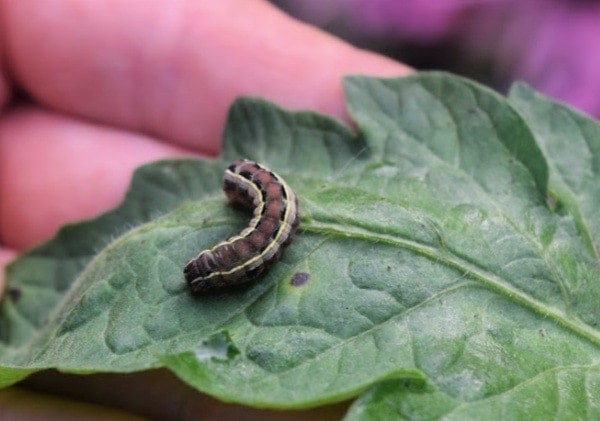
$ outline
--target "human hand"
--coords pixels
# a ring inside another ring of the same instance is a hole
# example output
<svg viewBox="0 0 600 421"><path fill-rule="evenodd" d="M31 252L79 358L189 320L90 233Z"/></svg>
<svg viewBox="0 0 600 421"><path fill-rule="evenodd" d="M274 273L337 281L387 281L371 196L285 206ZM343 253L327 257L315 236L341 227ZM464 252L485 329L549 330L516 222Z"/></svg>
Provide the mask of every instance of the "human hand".
<svg viewBox="0 0 600 421"><path fill-rule="evenodd" d="M0 68L0 287L3 279L3 266L18 253L51 237L62 224L100 214L120 203L134 168L146 162L172 156L198 155L213 156L219 153L221 133L228 107L238 95L262 96L288 108L316 110L346 120L341 83L342 76L357 73L387 76L408 74L409 68L373 54L356 49L313 28L296 22L265 2L257 0L221 0L217 2L102 1L48 0L44 2L0 0L0 56L4 60ZM114 384L109 376L83 377L54 376L50 382L41 375L26 383L44 392L62 394L118 407L154 418L170 418L175 404L178 418L193 417L193 410L206 412L206 405L218 405L173 379L164 381L166 374L128 375L122 382L133 385L109 398L97 396L109 392L96 384ZM0 414L41 415L64 418L67 413L98 417L100 409L75 403L68 405L21 390L0 392ZM165 382L170 385L169 391L148 400L149 390L164 390Z"/></svg>

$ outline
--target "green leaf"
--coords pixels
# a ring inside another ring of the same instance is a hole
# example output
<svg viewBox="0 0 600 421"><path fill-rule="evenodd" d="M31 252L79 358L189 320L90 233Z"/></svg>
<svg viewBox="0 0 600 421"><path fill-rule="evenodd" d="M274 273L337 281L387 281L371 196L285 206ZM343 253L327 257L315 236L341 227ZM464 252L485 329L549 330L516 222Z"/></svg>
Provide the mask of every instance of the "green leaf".
<svg viewBox="0 0 600 421"><path fill-rule="evenodd" d="M475 402L466 403L426 383L402 380L383 382L375 387L355 402L346 418L347 420L374 419L437 419L442 418L446 420L521 419L598 419L600 415L600 402L598 398L598 391L600 387L600 368L596 365L559 368L546 371L507 391Z"/></svg>
<svg viewBox="0 0 600 421"><path fill-rule="evenodd" d="M559 168L545 141L544 122L554 117L537 111L548 106L545 100L522 95L509 100L467 80L440 73L427 73L394 80L353 77L345 81L349 112L360 132L357 136L340 123L315 113L290 113L261 100L241 99L233 105L226 128L223 157L213 162L184 160L159 162L137 170L126 200L119 208L95 220L64 228L55 239L29 252L9 267L8 293L0 308L1 360L4 384L36 370L51 368L75 372L108 371L126 372L166 366L188 383L223 400L274 408L304 408L362 395L350 411L349 418L482 418L488 415L520 416L531 413L575 417L594 416L599 398L594 395L600 351L600 273L596 251L598 236L593 210L600 202L590 183L575 185ZM228 161L241 157L257 160L283 176L298 194L302 219L300 231L278 264L254 284L208 296L191 297L181 271L187 259L243 228L249 216L227 205L219 183ZM598 161L598 125L585 119L586 136L592 163ZM547 190L564 206L548 207ZM583 119L565 108L559 110L571 119ZM298 273L309 281L299 285L293 281Z"/></svg>
<svg viewBox="0 0 600 421"><path fill-rule="evenodd" d="M510 93L510 98L527 119L530 127L546 157L552 170L550 174L550 189L560 205L565 206L576 221L580 233L593 253L600 257L600 182L600 125L592 119L576 112L561 104L549 100L522 84L515 84Z"/></svg>

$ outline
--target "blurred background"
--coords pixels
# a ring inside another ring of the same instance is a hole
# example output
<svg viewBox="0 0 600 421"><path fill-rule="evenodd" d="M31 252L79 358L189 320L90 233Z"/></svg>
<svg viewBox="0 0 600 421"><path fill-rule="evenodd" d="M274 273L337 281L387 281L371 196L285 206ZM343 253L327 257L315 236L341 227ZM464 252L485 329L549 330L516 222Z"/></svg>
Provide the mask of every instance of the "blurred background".
<svg viewBox="0 0 600 421"><path fill-rule="evenodd" d="M379 52L420 70L432 69L449 71L475 79L503 93L507 91L514 80L522 80L547 95L564 102L595 117L600 117L600 0L271 0L274 4L298 19L319 27L359 47Z"/></svg>

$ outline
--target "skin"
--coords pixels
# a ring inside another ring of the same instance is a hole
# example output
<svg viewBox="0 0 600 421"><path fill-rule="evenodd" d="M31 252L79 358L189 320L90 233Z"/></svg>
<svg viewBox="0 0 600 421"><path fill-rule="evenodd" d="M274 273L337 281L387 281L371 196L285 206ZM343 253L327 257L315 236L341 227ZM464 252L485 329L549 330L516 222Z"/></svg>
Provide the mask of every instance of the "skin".
<svg viewBox="0 0 600 421"><path fill-rule="evenodd" d="M95 216L116 206L122 199L135 166L169 156L215 156L220 151L223 126L229 104L239 95L262 96L287 108L316 110L347 121L340 78L358 73L382 76L401 76L410 72L410 68L369 52L358 50L316 29L296 21L265 2L257 0L181 1L167 3L157 0L103 0L82 2L78 0L0 0L0 291L4 281L4 267L15 255L49 238L65 223ZM72 417L124 419L140 417L165 418L177 414L178 419L192 419L200 413L226 419L239 417L240 413L276 419L282 414L221 404L192 390L163 370L129 375L68 376L50 372L36 375L14 388L0 391L0 417L15 419L68 419ZM294 419L321 417L340 418L347 406L335 405L311 411L286 413Z"/></svg>

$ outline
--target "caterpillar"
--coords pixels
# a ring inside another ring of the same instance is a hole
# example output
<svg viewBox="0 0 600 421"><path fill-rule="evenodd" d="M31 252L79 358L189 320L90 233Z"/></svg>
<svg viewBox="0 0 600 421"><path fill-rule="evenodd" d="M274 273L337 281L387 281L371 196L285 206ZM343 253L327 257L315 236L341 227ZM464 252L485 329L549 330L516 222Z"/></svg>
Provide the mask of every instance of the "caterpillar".
<svg viewBox="0 0 600 421"><path fill-rule="evenodd" d="M281 257L284 248L292 241L299 224L299 213L296 195L282 178L261 165L247 159L235 160L226 170L223 179L223 189L230 202L253 210L253 216L248 226L239 234L219 243L210 249L202 251L194 258L187 262L184 268L185 279L193 293L203 293L251 281L264 272Z"/></svg>

